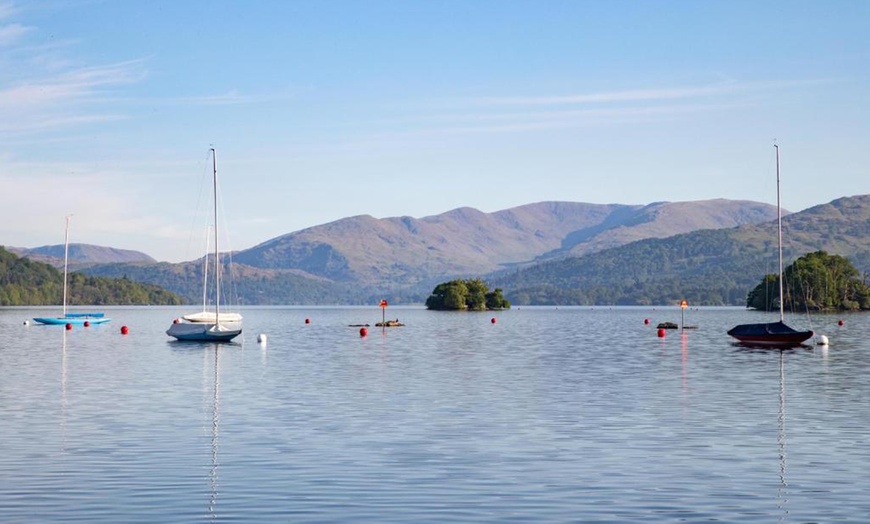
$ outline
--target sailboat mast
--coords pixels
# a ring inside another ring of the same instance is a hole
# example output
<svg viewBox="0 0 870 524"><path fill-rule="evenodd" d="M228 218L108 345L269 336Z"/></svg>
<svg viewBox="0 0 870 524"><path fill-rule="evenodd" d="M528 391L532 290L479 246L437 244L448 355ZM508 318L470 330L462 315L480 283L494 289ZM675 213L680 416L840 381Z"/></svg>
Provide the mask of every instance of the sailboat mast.
<svg viewBox="0 0 870 524"><path fill-rule="evenodd" d="M215 322L219 327L220 297L220 275L221 271L219 257L218 212L218 206L217 201L218 197L217 190L216 157L216 152L214 148L211 149L213 160L213 183L214 205L215 251L215 302L216 306L215 310Z"/></svg>
<svg viewBox="0 0 870 524"><path fill-rule="evenodd" d="M64 248L64 269L63 292L63 316L66 317L67 313L67 285L68 263L69 228L71 217L69 214L66 218Z"/></svg>
<svg viewBox="0 0 870 524"><path fill-rule="evenodd" d="M206 243L204 251L203 276L203 312L207 311L207 291L208 269L208 258L209 254L210 242L211 227L209 225L206 232Z"/></svg>
<svg viewBox="0 0 870 524"><path fill-rule="evenodd" d="M779 297L780 321L784 322L784 308L783 273L783 258L782 235L782 218L780 196L780 171L779 152L778 145L774 144L776 155L777 199L778 225L778 254L779 276Z"/></svg>

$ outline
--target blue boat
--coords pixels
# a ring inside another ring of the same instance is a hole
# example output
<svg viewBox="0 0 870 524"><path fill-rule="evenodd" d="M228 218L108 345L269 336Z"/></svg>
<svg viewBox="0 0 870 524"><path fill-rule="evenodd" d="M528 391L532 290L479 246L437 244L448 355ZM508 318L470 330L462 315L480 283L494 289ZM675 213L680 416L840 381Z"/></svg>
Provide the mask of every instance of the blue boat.
<svg viewBox="0 0 870 524"><path fill-rule="evenodd" d="M802 331L796 330L785 324L784 319L783 266L782 241L782 216L780 198L780 185L779 152L778 145L775 144L776 160L777 215L778 248L779 284L779 322L742 324L730 329L727 334L736 339L742 344L757 347L769 347L774 348L793 347L802 344L815 334L812 330Z"/></svg>
<svg viewBox="0 0 870 524"><path fill-rule="evenodd" d="M64 325L68 324L77 325L83 325L87 324L92 325L110 322L110 318L105 317L103 313L69 313L64 316L58 317L40 317L32 319L39 323L49 325Z"/></svg>
<svg viewBox="0 0 870 524"><path fill-rule="evenodd" d="M37 323L49 325L65 325L70 324L74 325L97 324L107 323L111 320L102 313L96 312L67 313L67 293L68 259L69 233L70 216L66 216L64 260L63 297L63 312L62 316L56 317L40 317L32 319Z"/></svg>

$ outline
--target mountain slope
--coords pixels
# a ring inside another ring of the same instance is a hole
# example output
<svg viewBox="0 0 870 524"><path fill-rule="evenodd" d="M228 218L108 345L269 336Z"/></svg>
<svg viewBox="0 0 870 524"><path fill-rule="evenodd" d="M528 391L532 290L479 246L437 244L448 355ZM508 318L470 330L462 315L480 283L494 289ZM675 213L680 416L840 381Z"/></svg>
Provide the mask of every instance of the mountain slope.
<svg viewBox="0 0 870 524"><path fill-rule="evenodd" d="M120 263L134 263L138 262L155 263L155 259L141 252L86 244L70 243L68 255L70 267L79 267L91 264ZM56 267L63 267L64 253L64 244L43 246L34 248L26 248L8 247L7 250L19 256L50 264Z"/></svg>
<svg viewBox="0 0 870 524"><path fill-rule="evenodd" d="M576 253L588 253L650 237L663 237L700 228L721 228L772 219L776 214L773 206L751 202L715 200L703 202L658 203L647 206L607 205L566 202L540 202L487 214L471 208L460 208L438 215L423 218L401 217L377 219L367 215L352 217L281 236L236 254L236 261L254 267L273 269L294 269L339 282L354 282L365 285L408 286L439 278L467 275L478 275L521 264Z"/></svg>
<svg viewBox="0 0 870 524"><path fill-rule="evenodd" d="M775 218L775 206L743 201L713 200L677 203L660 202L645 206L613 204L607 205L566 202L539 202L487 214L467 207L424 218L398 217L379 219L366 215L351 217L278 237L233 255L238 301L249 304L369 304L389 295L393 303L422 302L437 282L455 278L476 277L495 271L532 265L537 261L562 258L577 252L587 253L649 237L667 236L701 227L726 227ZM162 286L184 296L190 302L201 301L201 260L182 264L125 263L101 264L86 269L90 274L129 278Z"/></svg>
<svg viewBox="0 0 870 524"><path fill-rule="evenodd" d="M0 247L0 305L53 305L62 304L63 290L63 273L50 265L20 257ZM137 283L127 279L112 279L89 276L79 273L70 273L68 280L68 305L112 305L177 304L181 302L179 297L156 286Z"/></svg>
<svg viewBox="0 0 870 524"><path fill-rule="evenodd" d="M677 302L684 297L694 304L721 305L742 305L748 292L767 274L776 272L776 221L744 226L731 229L703 230L663 239L648 239L588 255L547 262L513 272L490 275L491 283L504 288L511 303L603 304L660 304ZM860 271L870 272L870 194L839 199L784 218L784 255L787 262L809 252L823 250L848 257Z"/></svg>

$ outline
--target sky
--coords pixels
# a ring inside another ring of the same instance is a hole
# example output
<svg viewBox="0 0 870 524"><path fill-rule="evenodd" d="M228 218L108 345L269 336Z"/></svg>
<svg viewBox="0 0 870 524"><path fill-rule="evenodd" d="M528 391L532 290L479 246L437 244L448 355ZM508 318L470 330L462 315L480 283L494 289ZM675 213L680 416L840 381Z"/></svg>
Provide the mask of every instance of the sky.
<svg viewBox="0 0 870 524"><path fill-rule="evenodd" d="M199 1L0 0L0 246L31 247L63 243L65 216L72 215L70 241L141 251L160 260L177 262L202 256L210 195L210 147L217 151L222 249L246 249L281 235L354 215L426 217L466 206L489 212L542 201L636 204L721 198L776 203L774 140L780 148L783 208L798 211L845 196L870 193L867 156L870 135L870 1L617 0L440 0L436 1L354 0Z"/></svg>

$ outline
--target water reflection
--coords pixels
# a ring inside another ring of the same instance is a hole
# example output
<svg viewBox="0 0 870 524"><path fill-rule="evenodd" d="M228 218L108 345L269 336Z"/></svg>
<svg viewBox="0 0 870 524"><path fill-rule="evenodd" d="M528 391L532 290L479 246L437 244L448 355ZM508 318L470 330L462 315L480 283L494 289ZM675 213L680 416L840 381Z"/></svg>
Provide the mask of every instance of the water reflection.
<svg viewBox="0 0 870 524"><path fill-rule="evenodd" d="M220 344L214 344L209 346L210 351L204 351L204 378L209 376L209 355L213 352L213 380L204 380L204 393L211 397L211 445L210 449L211 455L211 468L209 474L209 486L208 515L213 522L217 519L216 509L218 493L218 460L220 397Z"/></svg>
<svg viewBox="0 0 870 524"><path fill-rule="evenodd" d="M788 484L786 478L787 461L786 444L785 403L786 403L785 374L784 368L785 358L785 351L780 351L780 376L779 399L778 434L778 439L780 466L780 485L777 492L777 506L782 512L780 518L780 522L787 522L789 513L787 506L788 500Z"/></svg>
<svg viewBox="0 0 870 524"><path fill-rule="evenodd" d="M681 364L682 369L681 373L682 381L682 387L684 395L688 392L688 360L689 356L688 345L688 335L684 330L681 334Z"/></svg>
<svg viewBox="0 0 870 524"><path fill-rule="evenodd" d="M68 405L67 392L67 337L66 330L62 330L62 345L61 378L61 453L64 454L66 449L66 425Z"/></svg>

